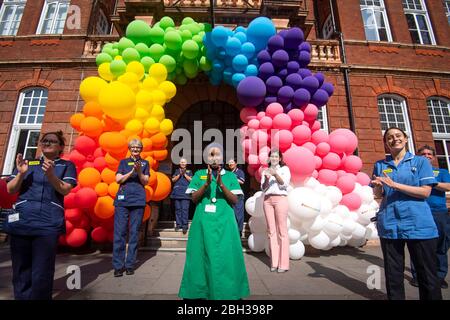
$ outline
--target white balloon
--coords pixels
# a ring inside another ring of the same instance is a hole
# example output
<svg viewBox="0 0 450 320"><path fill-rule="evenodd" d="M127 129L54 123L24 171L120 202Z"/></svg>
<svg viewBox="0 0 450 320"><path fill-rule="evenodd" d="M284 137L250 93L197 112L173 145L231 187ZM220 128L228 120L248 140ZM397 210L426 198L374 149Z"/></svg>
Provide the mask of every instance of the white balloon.
<svg viewBox="0 0 450 320"><path fill-rule="evenodd" d="M359 216L359 214L357 212L353 211L349 211L349 216L352 220L356 222L358 220Z"/></svg>
<svg viewBox="0 0 450 320"><path fill-rule="evenodd" d="M308 240L311 246L317 249L324 249L328 246L330 242L330 238L328 236L324 231L320 231L320 232L316 234L312 234L308 236Z"/></svg>
<svg viewBox="0 0 450 320"><path fill-rule="evenodd" d="M300 227L301 229L302 224L302 220L300 219L296 216L290 212L288 212L288 218L290 222L290 227L295 229L299 230Z"/></svg>
<svg viewBox="0 0 450 320"><path fill-rule="evenodd" d="M295 243L290 245L289 248L289 255L290 259L294 260L298 260L302 258L303 257L305 252L305 248L304 244L300 241L298 241Z"/></svg>
<svg viewBox="0 0 450 320"><path fill-rule="evenodd" d="M321 196L321 206L320 215L323 217L325 217L329 215L332 211L333 205L332 203L327 197L323 196L322 198Z"/></svg>
<svg viewBox="0 0 450 320"><path fill-rule="evenodd" d="M327 186L323 184L318 184L320 185L317 185L314 189L315 192L323 196L325 196L326 195L328 191Z"/></svg>
<svg viewBox="0 0 450 320"><path fill-rule="evenodd" d="M355 184L354 190L351 192L354 192L358 194L362 191L362 185L357 182Z"/></svg>
<svg viewBox="0 0 450 320"><path fill-rule="evenodd" d="M351 238L347 243L348 246L357 247L361 247L365 245L366 241L366 239L364 238Z"/></svg>
<svg viewBox="0 0 450 320"><path fill-rule="evenodd" d="M376 216L376 211L370 206L366 204L362 204L360 208L358 210L358 218L357 222L364 226L367 226L371 221L370 219Z"/></svg>
<svg viewBox="0 0 450 320"><path fill-rule="evenodd" d="M301 234L298 230L292 229L288 229L288 234L289 240L291 244L295 244L300 239L301 235Z"/></svg>
<svg viewBox="0 0 450 320"><path fill-rule="evenodd" d="M248 224L251 232L254 233L266 233L267 231L267 227L266 223L265 218L257 217L253 216L251 217L250 218Z"/></svg>
<svg viewBox="0 0 450 320"><path fill-rule="evenodd" d="M327 234L330 238L335 238L343 229L343 220L340 216L336 214L333 214L328 217L327 222L324 226L323 229Z"/></svg>
<svg viewBox="0 0 450 320"><path fill-rule="evenodd" d="M352 233L352 239L365 239L366 228L360 224L358 223L357 223L355 228L353 232Z"/></svg>
<svg viewBox="0 0 450 320"><path fill-rule="evenodd" d="M335 247L339 246L341 242L341 240L340 236L337 236L337 237L333 239L330 243L330 246Z"/></svg>
<svg viewBox="0 0 450 320"><path fill-rule="evenodd" d="M308 234L306 233L301 233L301 237L300 235L299 241L301 241L306 245L310 243L307 241L308 239Z"/></svg>
<svg viewBox="0 0 450 320"><path fill-rule="evenodd" d="M374 208L377 213L379 209L379 205L377 201L375 200L373 200L369 205L373 208Z"/></svg>
<svg viewBox="0 0 450 320"><path fill-rule="evenodd" d="M320 185L320 182L316 179L314 177L310 177L305 180L304 186L310 188L310 189L314 189L316 186Z"/></svg>
<svg viewBox="0 0 450 320"><path fill-rule="evenodd" d="M299 187L291 191L288 196L289 210L292 214L301 220L304 219L311 219L317 216L320 212L321 204L319 195L310 189L303 187Z"/></svg>
<svg viewBox="0 0 450 320"><path fill-rule="evenodd" d="M370 223L366 228L366 231L365 238L369 240L374 240L379 239L379 238L378 234L377 229L374 223Z"/></svg>
<svg viewBox="0 0 450 320"><path fill-rule="evenodd" d="M291 227L291 222L289 217L289 213L288 212L287 224L287 228L290 229Z"/></svg>
<svg viewBox="0 0 450 320"><path fill-rule="evenodd" d="M348 241L349 240L344 239L341 237L339 246L346 246Z"/></svg>
<svg viewBox="0 0 450 320"><path fill-rule="evenodd" d="M308 231L306 232L318 232L322 230L324 226L327 222L327 220L320 215L319 214L316 218L304 221L302 224L303 228L304 228Z"/></svg>
<svg viewBox="0 0 450 320"><path fill-rule="evenodd" d="M337 206L342 199L342 193L337 187L333 186L329 186L328 185L326 194L325 196L332 202L333 206Z"/></svg>
<svg viewBox="0 0 450 320"><path fill-rule="evenodd" d="M257 233L253 233L249 236L248 241L248 245L251 250L255 252L260 252L264 251L265 247L265 244L267 236L265 234Z"/></svg>
<svg viewBox="0 0 450 320"><path fill-rule="evenodd" d="M350 217L346 217L348 218L343 219L343 225L342 234L347 236L351 236L353 231L355 230L356 226L357 223L350 218Z"/></svg>
<svg viewBox="0 0 450 320"><path fill-rule="evenodd" d="M343 219L350 218L350 211L347 206L342 205L338 205L332 210Z"/></svg>
<svg viewBox="0 0 450 320"><path fill-rule="evenodd" d="M248 214L252 216L253 216L255 211L256 205L256 197L252 196L253 197L248 198L245 203L245 209Z"/></svg>
<svg viewBox="0 0 450 320"><path fill-rule="evenodd" d="M362 188L361 186L361 191L359 194L361 198L363 204L370 204L374 199L373 189L371 187L367 186L363 186Z"/></svg>

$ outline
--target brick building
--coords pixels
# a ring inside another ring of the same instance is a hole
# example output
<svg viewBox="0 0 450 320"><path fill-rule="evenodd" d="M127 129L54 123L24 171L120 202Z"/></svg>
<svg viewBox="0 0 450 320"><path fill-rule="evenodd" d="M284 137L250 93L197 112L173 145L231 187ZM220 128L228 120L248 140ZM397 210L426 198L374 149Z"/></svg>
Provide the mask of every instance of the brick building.
<svg viewBox="0 0 450 320"><path fill-rule="evenodd" d="M412 150L424 144L437 145L440 167L450 167L450 117L449 112L450 90L450 0L291 0L282 1L248 0L215 0L214 24L228 26L245 25L259 15L267 15L273 19L278 28L301 27L312 46L313 58L309 68L324 73L329 81L335 85L335 93L321 113L322 129L330 131L341 127L353 129L359 138L358 152L364 163L363 171L370 174L374 162L385 155L381 131L391 125L401 126L409 133ZM82 79L96 73L95 57L104 43L117 40L123 35L127 24L134 19L142 19L151 24L168 14L178 23L185 16L190 16L199 21L211 22L210 2L205 0L154 0L150 1L126 0L2 0L0 14L0 169L5 175L11 172L15 155L21 151L31 158L36 151L39 132L60 129L66 133L70 148L76 135L69 124L69 117L84 106L77 90ZM176 96L166 107L166 117L173 119L175 128L190 128L194 120L202 120L209 125L224 129L240 127L239 111L242 107L238 102L233 88L226 85L212 87L205 76L200 76L179 89ZM171 171L169 158L163 170Z"/></svg>

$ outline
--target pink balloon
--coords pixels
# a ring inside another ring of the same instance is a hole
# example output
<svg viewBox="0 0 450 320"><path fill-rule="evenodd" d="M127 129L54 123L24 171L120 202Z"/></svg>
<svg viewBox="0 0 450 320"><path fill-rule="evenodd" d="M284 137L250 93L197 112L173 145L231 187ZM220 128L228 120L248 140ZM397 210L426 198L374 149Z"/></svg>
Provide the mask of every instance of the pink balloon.
<svg viewBox="0 0 450 320"><path fill-rule="evenodd" d="M271 142L272 146L278 147L278 149L282 152L283 152L290 148L293 141L293 134L288 130L278 130L280 131L276 132Z"/></svg>
<svg viewBox="0 0 450 320"><path fill-rule="evenodd" d="M343 176L345 176L351 179L356 183L357 181L356 175L352 173L347 173Z"/></svg>
<svg viewBox="0 0 450 320"><path fill-rule="evenodd" d="M256 169L254 167L248 166L247 167L247 173L248 171L249 175L254 176L255 174Z"/></svg>
<svg viewBox="0 0 450 320"><path fill-rule="evenodd" d="M365 186L369 185L371 181L370 177L366 174L362 172L358 172L356 175L356 178L357 182L363 186Z"/></svg>
<svg viewBox="0 0 450 320"><path fill-rule="evenodd" d="M250 149L251 149L251 145L252 143L250 139L245 139L242 144L242 149L247 153L249 153Z"/></svg>
<svg viewBox="0 0 450 320"><path fill-rule="evenodd" d="M310 128L310 124L306 121L302 121L302 125L304 125L308 127L309 128Z"/></svg>
<svg viewBox="0 0 450 320"><path fill-rule="evenodd" d="M259 153L265 153L269 154L271 149L270 148L269 146L264 146L260 148L259 149Z"/></svg>
<svg viewBox="0 0 450 320"><path fill-rule="evenodd" d="M320 169L322 170L318 171L318 176L317 178L320 183L330 186L334 186L337 180L337 174L335 171L327 169Z"/></svg>
<svg viewBox="0 0 450 320"><path fill-rule="evenodd" d="M314 170L312 174L312 178L313 176L316 180L318 177L318 171L316 170Z"/></svg>
<svg viewBox="0 0 450 320"><path fill-rule="evenodd" d="M272 127L275 129L284 130L288 130L291 128L292 122L291 118L286 114L282 113L276 115L273 119Z"/></svg>
<svg viewBox="0 0 450 320"><path fill-rule="evenodd" d="M339 134L329 135L329 143L331 148L330 150L335 153L341 153L345 152L347 146L348 140L344 135Z"/></svg>
<svg viewBox="0 0 450 320"><path fill-rule="evenodd" d="M317 117L319 109L313 104L308 104L307 106L301 109L303 111L304 115L304 119L307 121L314 121Z"/></svg>
<svg viewBox="0 0 450 320"><path fill-rule="evenodd" d="M272 118L268 117L269 116L264 116L264 117L260 119L259 127L262 129L271 129L272 127L272 122L273 124Z"/></svg>
<svg viewBox="0 0 450 320"><path fill-rule="evenodd" d="M315 160L315 169L320 169L320 168L322 165L322 159L318 156L316 155L314 156Z"/></svg>
<svg viewBox="0 0 450 320"><path fill-rule="evenodd" d="M326 142L319 142L321 143L317 144L316 153L318 155L321 157L323 157L329 153L330 151L330 145Z"/></svg>
<svg viewBox="0 0 450 320"><path fill-rule="evenodd" d="M358 140L355 134L351 130L343 128L342 128L334 130L331 134L330 132L330 137L333 135L343 135L347 140L346 148L345 149L345 153L350 155L354 152L358 145Z"/></svg>
<svg viewBox="0 0 450 320"><path fill-rule="evenodd" d="M361 169L363 164L361 159L358 157L354 155L350 155L346 157L343 163L344 165L344 169L348 172L355 173L355 174Z"/></svg>
<svg viewBox="0 0 450 320"><path fill-rule="evenodd" d="M354 211L358 209L361 205L362 202L360 197L355 193L352 192L345 195L343 197L340 203L341 204L347 206L350 211Z"/></svg>
<svg viewBox="0 0 450 320"><path fill-rule="evenodd" d="M322 160L323 161L322 166L324 169L328 169L335 170L339 168L341 162L341 158L335 153L331 152L324 156Z"/></svg>
<svg viewBox="0 0 450 320"><path fill-rule="evenodd" d="M283 159L286 164L289 168L292 176L291 181L295 184L301 183L303 180L311 175L315 168L315 161L313 153L309 150L303 147L293 146L283 153Z"/></svg>
<svg viewBox="0 0 450 320"><path fill-rule="evenodd" d="M321 125L319 121L316 120L310 127L311 127L311 131L314 132L316 132L320 130L321 129Z"/></svg>
<svg viewBox="0 0 450 320"><path fill-rule="evenodd" d="M311 142L312 142L317 145L322 142L324 142L328 143L329 139L328 133L326 131L322 130L316 130L311 136Z"/></svg>
<svg viewBox="0 0 450 320"><path fill-rule="evenodd" d="M265 115L265 112L263 111L261 111L257 113L256 118L257 120L261 120Z"/></svg>
<svg viewBox="0 0 450 320"><path fill-rule="evenodd" d="M266 115L272 118L274 118L276 115L284 112L283 106L280 104L276 102L272 102L274 103L269 104L266 109Z"/></svg>
<svg viewBox="0 0 450 320"><path fill-rule="evenodd" d="M242 122L247 123L257 115L257 111L256 108L252 107L244 107L240 112L240 120L241 118Z"/></svg>
<svg viewBox="0 0 450 320"><path fill-rule="evenodd" d="M258 147L259 148L265 146L267 146L268 136L267 132L264 130L256 130L252 135L252 142L256 144Z"/></svg>
<svg viewBox="0 0 450 320"><path fill-rule="evenodd" d="M292 131L293 137L293 142L298 146L300 146L306 142L308 142L310 140L311 136L311 131L308 127L303 125L298 125L300 126L296 126Z"/></svg>
<svg viewBox="0 0 450 320"><path fill-rule="evenodd" d="M304 119L304 115L302 111L300 109L294 108L287 113L290 118L291 118L292 122L292 126L296 126L302 124L302 122Z"/></svg>
<svg viewBox="0 0 450 320"><path fill-rule="evenodd" d="M268 153L264 152L260 152L259 156L258 157L260 163L263 164L268 162L269 156L268 158Z"/></svg>
<svg viewBox="0 0 450 320"><path fill-rule="evenodd" d="M249 130L250 129L257 130L259 127L259 120L255 119L251 119L248 123Z"/></svg>
<svg viewBox="0 0 450 320"><path fill-rule="evenodd" d="M338 170L336 171L338 175L338 178L347 174L348 173L344 170Z"/></svg>
<svg viewBox="0 0 450 320"><path fill-rule="evenodd" d="M307 142L303 144L302 147L306 148L312 152L314 155L316 151L316 146L311 142Z"/></svg>
<svg viewBox="0 0 450 320"><path fill-rule="evenodd" d="M248 158L248 161L249 165L256 168L257 167L259 167L260 163L258 155L254 154L250 154Z"/></svg>
<svg viewBox="0 0 450 320"><path fill-rule="evenodd" d="M261 183L261 173L259 171L255 171L255 172L254 176L257 182L260 183Z"/></svg>
<svg viewBox="0 0 450 320"><path fill-rule="evenodd" d="M336 187L340 189L343 195L353 192L353 191L355 187L355 181L350 176L346 175L338 178L336 182Z"/></svg>

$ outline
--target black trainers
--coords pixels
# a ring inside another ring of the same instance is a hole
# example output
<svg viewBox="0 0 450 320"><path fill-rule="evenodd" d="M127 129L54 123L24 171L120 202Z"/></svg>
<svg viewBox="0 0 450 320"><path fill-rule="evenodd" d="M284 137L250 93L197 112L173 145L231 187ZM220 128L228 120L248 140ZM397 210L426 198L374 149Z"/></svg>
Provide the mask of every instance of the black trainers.
<svg viewBox="0 0 450 320"><path fill-rule="evenodd" d="M134 269L132 268L127 268L126 271L126 275L133 275L134 273Z"/></svg>
<svg viewBox="0 0 450 320"><path fill-rule="evenodd" d="M416 278L412 278L409 282L411 286L418 287L419 287L419 285Z"/></svg>
<svg viewBox="0 0 450 320"><path fill-rule="evenodd" d="M119 277L123 276L123 270L121 269L115 269L114 272L114 277Z"/></svg>
<svg viewBox="0 0 450 320"><path fill-rule="evenodd" d="M444 280L446 279L441 279L440 284L441 289L448 289L448 283Z"/></svg>

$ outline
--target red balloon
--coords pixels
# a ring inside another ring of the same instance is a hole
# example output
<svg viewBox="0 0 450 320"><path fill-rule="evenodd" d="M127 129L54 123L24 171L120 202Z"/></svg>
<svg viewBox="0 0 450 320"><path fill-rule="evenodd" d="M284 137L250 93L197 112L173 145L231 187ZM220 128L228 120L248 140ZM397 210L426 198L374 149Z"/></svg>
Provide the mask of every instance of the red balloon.
<svg viewBox="0 0 450 320"><path fill-rule="evenodd" d="M248 121L255 118L257 114L257 112L256 108L252 107L244 107L240 112L240 118L244 124L250 122Z"/></svg>
<svg viewBox="0 0 450 320"><path fill-rule="evenodd" d="M350 211L354 211L358 209L361 205L362 202L360 196L355 193L352 192L345 195L343 197L340 203L341 204L347 206Z"/></svg>
<svg viewBox="0 0 450 320"><path fill-rule="evenodd" d="M322 165L322 159L318 156L315 155L314 157L315 159L315 169L320 169L320 168Z"/></svg>
<svg viewBox="0 0 450 320"><path fill-rule="evenodd" d="M326 142L321 142L317 144L316 153L318 155L321 157L323 157L327 155L330 151L330 145Z"/></svg>
<svg viewBox="0 0 450 320"><path fill-rule="evenodd" d="M58 239L58 241L59 245L66 246L67 246L66 237L66 235L60 235Z"/></svg>
<svg viewBox="0 0 450 320"><path fill-rule="evenodd" d="M279 131L275 133L273 140L271 141L272 145L272 146L276 147L282 152L283 152L290 148L292 144L293 140L293 134L288 130L279 130Z"/></svg>
<svg viewBox="0 0 450 320"><path fill-rule="evenodd" d="M259 127L259 120L255 119L251 119L248 123L248 124L249 129L252 129L257 130Z"/></svg>
<svg viewBox="0 0 450 320"><path fill-rule="evenodd" d="M305 143L301 146L309 150L314 154L316 153L316 146L311 142L307 142Z"/></svg>
<svg viewBox="0 0 450 320"><path fill-rule="evenodd" d="M95 191L91 188L85 187L86 188L81 188L75 195L75 201L78 207L81 208L89 208L95 206L97 199L97 195Z"/></svg>
<svg viewBox="0 0 450 320"><path fill-rule="evenodd" d="M346 154L353 154L353 153L356 148L358 144L358 140L356 136L352 131L348 129L340 128L341 129L337 129L330 133L330 137L336 135L342 135L345 137L347 141L345 151Z"/></svg>
<svg viewBox="0 0 450 320"><path fill-rule="evenodd" d="M337 174L335 171L327 169L323 169L319 171L318 174L317 180L321 183L330 186L334 186L337 180Z"/></svg>
<svg viewBox="0 0 450 320"><path fill-rule="evenodd" d="M68 234L72 232L74 228L74 225L68 220L65 221L66 229L66 234Z"/></svg>
<svg viewBox="0 0 450 320"><path fill-rule="evenodd" d="M321 125L319 121L315 120L317 121L314 121L310 127L312 132L314 133L315 132L319 131L321 129Z"/></svg>
<svg viewBox="0 0 450 320"><path fill-rule="evenodd" d="M304 119L307 121L314 121L317 117L319 109L313 104L308 104L307 106L302 108L302 110L304 114Z"/></svg>
<svg viewBox="0 0 450 320"><path fill-rule="evenodd" d="M256 119L261 120L264 116L265 118L265 112L263 111L261 111L257 113L256 118Z"/></svg>
<svg viewBox="0 0 450 320"><path fill-rule="evenodd" d="M5 179L0 179L0 208L10 209L15 202L16 202L18 195L18 193L14 194L9 194L7 191L7 183Z"/></svg>
<svg viewBox="0 0 450 320"><path fill-rule="evenodd" d="M92 230L91 233L92 240L99 243L103 243L108 241L108 231L104 228L101 226L99 226Z"/></svg>
<svg viewBox="0 0 450 320"><path fill-rule="evenodd" d="M97 144L94 139L91 138L86 136L80 136L76 139L74 148L78 151L85 156L93 154L97 147Z"/></svg>
<svg viewBox="0 0 450 320"><path fill-rule="evenodd" d="M80 221L82 217L83 213L81 209L79 208L74 208L72 209L66 209L65 212L65 216L66 220L70 221L72 224L77 225Z"/></svg>
<svg viewBox="0 0 450 320"><path fill-rule="evenodd" d="M71 209L76 207L75 200L75 194L74 192L70 192L69 194L64 197L64 207L67 209Z"/></svg>
<svg viewBox="0 0 450 320"><path fill-rule="evenodd" d="M103 157L107 154L106 153L101 147L99 147L94 151L93 155L95 158L102 157Z"/></svg>
<svg viewBox="0 0 450 320"><path fill-rule="evenodd" d="M355 182L354 178L350 177L349 175L345 175L338 178L336 183L336 187L340 189L343 195L353 192L353 191L355 187Z"/></svg>
<svg viewBox="0 0 450 320"><path fill-rule="evenodd" d="M75 228L71 233L66 236L66 241L68 246L73 247L79 247L86 243L87 238L87 234L86 230L79 228Z"/></svg>
<svg viewBox="0 0 450 320"><path fill-rule="evenodd" d="M68 156L70 161L72 161L77 167L81 167L85 162L86 161L86 157L82 154L76 150L72 150L69 154Z"/></svg>
<svg viewBox="0 0 450 320"><path fill-rule="evenodd" d="M102 157L95 158L94 162L93 163L94 168L96 169L100 172L105 168L107 167L107 164L104 157L100 156Z"/></svg>
<svg viewBox="0 0 450 320"><path fill-rule="evenodd" d="M259 126L262 129L270 129L272 128L273 122L272 118L267 116L264 116L264 117L260 119Z"/></svg>

